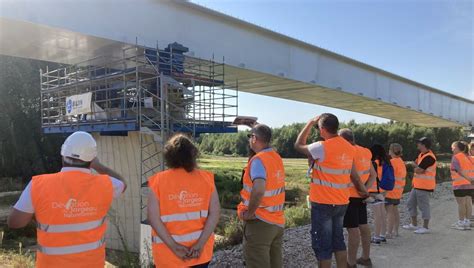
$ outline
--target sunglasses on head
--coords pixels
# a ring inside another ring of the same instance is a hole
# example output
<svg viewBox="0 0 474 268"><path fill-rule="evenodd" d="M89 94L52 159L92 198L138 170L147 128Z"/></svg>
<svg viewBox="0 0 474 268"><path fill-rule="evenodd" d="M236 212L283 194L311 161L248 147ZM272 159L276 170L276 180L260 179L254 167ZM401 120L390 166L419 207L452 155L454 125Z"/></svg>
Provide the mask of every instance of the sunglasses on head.
<svg viewBox="0 0 474 268"><path fill-rule="evenodd" d="M253 134L247 134L247 137L250 138L257 135Z"/></svg>

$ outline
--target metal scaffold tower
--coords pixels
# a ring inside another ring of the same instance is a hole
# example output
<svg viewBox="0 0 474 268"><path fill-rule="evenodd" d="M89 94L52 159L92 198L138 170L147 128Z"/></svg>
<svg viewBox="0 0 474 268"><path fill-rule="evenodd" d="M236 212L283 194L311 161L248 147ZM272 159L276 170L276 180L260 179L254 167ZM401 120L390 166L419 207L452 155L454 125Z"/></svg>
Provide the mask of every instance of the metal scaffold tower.
<svg viewBox="0 0 474 268"><path fill-rule="evenodd" d="M233 84L225 83L225 65L212 60L204 60L184 55L189 49L174 42L163 49L142 47L138 45L122 47L120 52L111 53L74 64L54 69L41 70L41 112L42 128L45 133L68 133L80 130L101 134L99 136L127 136L131 139L130 133L137 133L138 152L139 158L139 181L133 182L139 184L140 212L136 219L146 224L146 210L147 180L153 174L164 169L163 152L166 140L175 132L184 132L195 137L203 133L214 133L237 132L236 127L231 125L231 121L237 114L237 81Z"/></svg>

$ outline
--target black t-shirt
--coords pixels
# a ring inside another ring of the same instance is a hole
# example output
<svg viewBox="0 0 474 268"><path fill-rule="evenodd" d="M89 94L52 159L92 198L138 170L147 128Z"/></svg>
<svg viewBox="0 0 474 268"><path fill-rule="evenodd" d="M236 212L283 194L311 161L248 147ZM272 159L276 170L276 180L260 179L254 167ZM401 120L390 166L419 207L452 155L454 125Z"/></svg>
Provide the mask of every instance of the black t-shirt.
<svg viewBox="0 0 474 268"><path fill-rule="evenodd" d="M436 160L431 156L426 156L418 165L419 168L426 170L426 169L434 164L435 164Z"/></svg>

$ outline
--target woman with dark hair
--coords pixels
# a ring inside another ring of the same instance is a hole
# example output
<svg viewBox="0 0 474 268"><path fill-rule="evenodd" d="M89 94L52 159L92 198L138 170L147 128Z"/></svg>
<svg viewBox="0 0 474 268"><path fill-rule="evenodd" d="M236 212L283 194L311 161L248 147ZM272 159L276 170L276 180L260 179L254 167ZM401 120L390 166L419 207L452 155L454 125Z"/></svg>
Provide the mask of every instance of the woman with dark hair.
<svg viewBox="0 0 474 268"><path fill-rule="evenodd" d="M369 190L370 196L375 200L372 204L372 208L374 215L374 235L371 241L375 244L381 244L381 242L386 242L386 236L385 238L386 228L386 218L385 201L385 197L386 191L379 187L380 181L382 177L382 167L384 163L391 165L389 158L383 146L379 144L374 144L370 149L372 153L372 162L377 172L377 177L375 182Z"/></svg>
<svg viewBox="0 0 474 268"><path fill-rule="evenodd" d="M197 162L198 150L191 140L183 134L176 134L168 140L165 146L164 159L169 169L153 175L149 180L150 191L148 197L148 219L152 229L152 249L155 267L207 267L212 258L214 241L213 232L218 222L220 214L220 208L218 195L214 185L214 175L210 172L197 169Z"/></svg>
<svg viewBox="0 0 474 268"><path fill-rule="evenodd" d="M474 173L473 169L474 165L468 155L468 148L467 144L461 141L456 141L451 144L453 155L451 165L451 174L453 190L454 195L458 204L459 220L452 225L452 228L460 230L467 230L471 229L469 219L472 213L472 201L471 197L474 190L472 183L474 177Z"/></svg>

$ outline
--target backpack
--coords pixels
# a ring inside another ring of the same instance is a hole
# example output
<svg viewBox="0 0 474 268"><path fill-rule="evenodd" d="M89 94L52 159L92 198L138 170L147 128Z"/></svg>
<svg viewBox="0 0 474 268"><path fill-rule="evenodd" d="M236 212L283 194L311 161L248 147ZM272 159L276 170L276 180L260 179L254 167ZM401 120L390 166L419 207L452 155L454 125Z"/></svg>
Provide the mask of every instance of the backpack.
<svg viewBox="0 0 474 268"><path fill-rule="evenodd" d="M382 178L377 178L377 186L378 190L380 188L387 191L390 191L394 189L395 183L394 169L392 165L388 163L383 163L382 166ZM372 162L374 163L374 168L377 170L376 162Z"/></svg>

